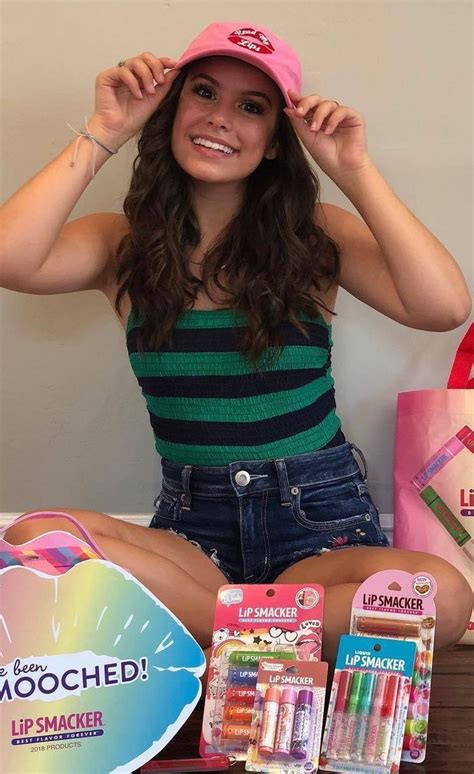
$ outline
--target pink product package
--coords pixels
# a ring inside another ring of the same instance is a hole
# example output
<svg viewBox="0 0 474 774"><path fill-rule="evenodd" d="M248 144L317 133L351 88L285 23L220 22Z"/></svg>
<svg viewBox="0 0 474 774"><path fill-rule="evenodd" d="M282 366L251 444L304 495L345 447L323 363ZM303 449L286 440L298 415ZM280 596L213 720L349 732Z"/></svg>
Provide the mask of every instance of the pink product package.
<svg viewBox="0 0 474 774"><path fill-rule="evenodd" d="M244 761L249 747L253 709L255 700L258 669L261 658L309 661L321 661L324 588L316 584L280 584L272 585L245 584L221 586L218 593L214 620L213 641L210 659L199 754L204 757L225 754Z"/></svg>
<svg viewBox="0 0 474 774"><path fill-rule="evenodd" d="M328 663L315 661L283 660L262 658L259 666L254 707L246 765L246 771L265 772L269 774L298 774L317 770L322 730Z"/></svg>
<svg viewBox="0 0 474 774"><path fill-rule="evenodd" d="M429 574L421 571L413 575L402 570L385 570L371 576L359 587L353 599L350 634L368 637L382 637L415 642L416 647L414 667L411 684L407 720L405 726L401 759L414 763L420 763L425 759L426 753L436 615L435 598L437 587L435 579Z"/></svg>

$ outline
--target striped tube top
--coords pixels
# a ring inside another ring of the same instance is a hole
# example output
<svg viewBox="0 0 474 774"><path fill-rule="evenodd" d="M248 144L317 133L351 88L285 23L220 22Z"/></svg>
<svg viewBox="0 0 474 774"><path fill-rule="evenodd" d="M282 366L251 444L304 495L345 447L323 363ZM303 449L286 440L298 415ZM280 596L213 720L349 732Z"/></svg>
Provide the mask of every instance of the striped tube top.
<svg viewBox="0 0 474 774"><path fill-rule="evenodd" d="M331 373L331 327L320 315L312 318L302 312L297 315L307 326L311 337L307 339L287 321L281 325L283 349L278 359L259 374L239 351L233 333L233 327L248 325L245 315L237 310L220 308L212 310L185 310L179 317L173 332L172 345L163 346L159 351L138 352L137 333L140 323L132 312L127 321L127 346L130 362L145 399L159 455L173 462L206 466L222 466L238 460L271 459L297 455L344 443L345 439L336 413L334 383Z"/></svg>

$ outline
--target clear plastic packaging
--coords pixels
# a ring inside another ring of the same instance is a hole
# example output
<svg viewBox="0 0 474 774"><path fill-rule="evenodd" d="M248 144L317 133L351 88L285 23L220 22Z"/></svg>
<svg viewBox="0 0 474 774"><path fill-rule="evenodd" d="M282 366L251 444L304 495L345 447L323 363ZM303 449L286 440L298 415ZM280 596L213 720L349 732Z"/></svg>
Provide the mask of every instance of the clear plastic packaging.
<svg viewBox="0 0 474 774"><path fill-rule="evenodd" d="M256 695L257 677L260 662L264 657L268 662L279 659L309 661L317 661L321 656L323 600L324 589L316 584L294 584L266 585L250 584L246 585L226 585L219 589L215 613L213 643L210 659L200 746L200 754L204 757L218 753L231 756L238 760L245 760L250 742L251 726Z"/></svg>
<svg viewBox="0 0 474 774"><path fill-rule="evenodd" d="M256 696L246 764L246 771L270 772L274 774L317 771L322 728L328 664L321 662L279 660L269 661L265 658L260 661L256 690Z"/></svg>
<svg viewBox="0 0 474 774"><path fill-rule="evenodd" d="M400 764L405 723L407 715L416 646L414 642L384 638L360 637L352 635L343 635L340 641L323 739L319 765L321 770L367 774L396 774Z"/></svg>

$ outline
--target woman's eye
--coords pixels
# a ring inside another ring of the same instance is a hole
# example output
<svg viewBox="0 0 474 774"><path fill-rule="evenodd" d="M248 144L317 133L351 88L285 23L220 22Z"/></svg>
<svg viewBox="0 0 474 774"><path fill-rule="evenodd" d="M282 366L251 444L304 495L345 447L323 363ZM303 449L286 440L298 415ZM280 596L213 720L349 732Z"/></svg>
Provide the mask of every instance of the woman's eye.
<svg viewBox="0 0 474 774"><path fill-rule="evenodd" d="M248 105L253 109L249 110L251 111L247 110L244 112L249 112L257 114L261 114L263 111L261 107L261 106L256 103L250 102L246 102L242 104L244 105Z"/></svg>
<svg viewBox="0 0 474 774"><path fill-rule="evenodd" d="M201 92L206 92L210 95L212 93L210 89L207 86L200 84L198 85L193 86L192 91L200 96L201 96Z"/></svg>

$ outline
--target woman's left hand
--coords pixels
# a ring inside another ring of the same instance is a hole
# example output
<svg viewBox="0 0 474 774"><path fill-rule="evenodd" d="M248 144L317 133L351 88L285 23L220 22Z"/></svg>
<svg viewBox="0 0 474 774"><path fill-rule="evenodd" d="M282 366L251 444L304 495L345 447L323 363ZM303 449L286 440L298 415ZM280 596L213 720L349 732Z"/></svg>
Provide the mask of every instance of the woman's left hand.
<svg viewBox="0 0 474 774"><path fill-rule="evenodd" d="M365 125L363 116L351 107L339 106L334 101L326 100L318 95L303 96L289 88L288 93L295 106L295 109L283 108L300 140L319 167L337 183L337 177L358 171L371 161L367 151Z"/></svg>

